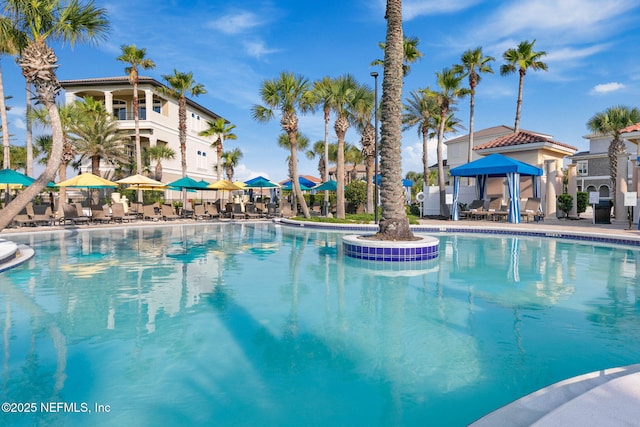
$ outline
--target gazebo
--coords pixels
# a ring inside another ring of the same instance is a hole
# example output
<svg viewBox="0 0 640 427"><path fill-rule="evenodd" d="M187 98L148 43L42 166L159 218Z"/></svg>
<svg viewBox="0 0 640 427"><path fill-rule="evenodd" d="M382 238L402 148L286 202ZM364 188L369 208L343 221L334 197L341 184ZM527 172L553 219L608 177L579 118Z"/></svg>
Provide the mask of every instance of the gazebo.
<svg viewBox="0 0 640 427"><path fill-rule="evenodd" d="M512 223L520 223L520 176L531 176L534 181L533 185L534 197L539 197L539 178L543 173L542 169L519 161L500 154L493 154L452 169L449 171L454 178L453 189L453 210L452 214L453 220L459 220L458 202L459 182L460 177L476 177L476 188L478 199L483 199L485 195L485 191L486 181L488 177L506 177L510 197L509 208L508 221Z"/></svg>

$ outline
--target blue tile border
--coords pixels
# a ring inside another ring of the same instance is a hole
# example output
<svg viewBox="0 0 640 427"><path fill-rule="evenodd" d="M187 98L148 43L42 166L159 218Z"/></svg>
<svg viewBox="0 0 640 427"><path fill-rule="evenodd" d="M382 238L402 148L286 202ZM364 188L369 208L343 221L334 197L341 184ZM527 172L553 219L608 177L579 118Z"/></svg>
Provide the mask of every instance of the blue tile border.
<svg viewBox="0 0 640 427"><path fill-rule="evenodd" d="M362 239L360 235L347 235L342 237L344 255L353 258L370 261L397 262L407 262L431 260L437 258L439 254L439 239L429 236L416 236L420 239L413 241L383 241Z"/></svg>

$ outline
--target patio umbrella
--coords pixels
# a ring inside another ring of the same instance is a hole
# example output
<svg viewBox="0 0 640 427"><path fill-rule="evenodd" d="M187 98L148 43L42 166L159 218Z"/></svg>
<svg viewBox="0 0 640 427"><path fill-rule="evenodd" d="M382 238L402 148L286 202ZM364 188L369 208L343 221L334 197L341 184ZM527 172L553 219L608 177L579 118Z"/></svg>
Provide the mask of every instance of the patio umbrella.
<svg viewBox="0 0 640 427"><path fill-rule="evenodd" d="M281 188L284 190L292 191L292 185L291 181L287 181ZM303 191L308 191L313 189L315 188L309 187L301 183L300 184L300 189Z"/></svg>
<svg viewBox="0 0 640 427"><path fill-rule="evenodd" d="M202 190L207 188L206 182L197 181L187 176L167 184L167 186L176 188L183 189Z"/></svg>
<svg viewBox="0 0 640 427"><path fill-rule="evenodd" d="M166 188L166 184L163 183L140 174L136 174L122 179L114 182L121 184L124 184L132 186L139 190L161 190Z"/></svg>
<svg viewBox="0 0 640 427"><path fill-rule="evenodd" d="M239 181L234 181L233 184L241 188L242 189L244 189L246 186L247 185L243 182Z"/></svg>
<svg viewBox="0 0 640 427"><path fill-rule="evenodd" d="M31 185L36 180L32 178L19 172L15 171L11 169L4 169L0 171L0 184L7 184L27 186Z"/></svg>
<svg viewBox="0 0 640 427"><path fill-rule="evenodd" d="M325 191L336 191L337 189L337 182L334 180L330 180L325 182L324 182L312 188L312 190Z"/></svg>
<svg viewBox="0 0 640 427"><path fill-rule="evenodd" d="M55 185L56 187L79 188L114 188L118 187L118 184L96 175L89 173L84 173L72 178L61 182Z"/></svg>
<svg viewBox="0 0 640 427"><path fill-rule="evenodd" d="M304 177L300 176L299 176L298 180L301 186L302 186L306 187L310 189L316 185L316 182L310 180ZM291 180L289 180L281 184L283 187L287 186L291 189Z"/></svg>
<svg viewBox="0 0 640 427"><path fill-rule="evenodd" d="M246 188L280 188L279 184L276 183L269 180L268 179L261 176L259 176L244 182L246 183Z"/></svg>
<svg viewBox="0 0 640 427"><path fill-rule="evenodd" d="M207 188L210 189L225 191L233 191L242 190L243 188L227 180L220 180L214 183L210 184L209 184ZM224 200L224 192L222 199Z"/></svg>

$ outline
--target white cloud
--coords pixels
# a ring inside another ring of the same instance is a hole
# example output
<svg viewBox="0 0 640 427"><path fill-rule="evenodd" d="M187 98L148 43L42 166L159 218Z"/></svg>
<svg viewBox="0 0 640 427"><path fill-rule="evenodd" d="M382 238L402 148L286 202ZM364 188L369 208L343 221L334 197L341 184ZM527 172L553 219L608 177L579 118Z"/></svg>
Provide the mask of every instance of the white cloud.
<svg viewBox="0 0 640 427"><path fill-rule="evenodd" d="M246 51L248 55L257 59L262 59L263 56L278 52L278 49L270 49L265 46L264 42L260 41L255 41L251 42L243 42Z"/></svg>
<svg viewBox="0 0 640 427"><path fill-rule="evenodd" d="M208 23L207 27L218 30L223 33L231 35L239 34L260 26L264 23L256 13L245 11L240 11L236 13L230 13Z"/></svg>
<svg viewBox="0 0 640 427"><path fill-rule="evenodd" d="M595 86L594 87L591 92L593 94L604 94L621 90L625 88L625 85L621 83L615 82L608 82L610 83L599 84Z"/></svg>
<svg viewBox="0 0 640 427"><path fill-rule="evenodd" d="M11 121L11 125L17 129L26 130L26 121L21 118L16 118Z"/></svg>
<svg viewBox="0 0 640 427"><path fill-rule="evenodd" d="M254 170L250 169L246 164L243 163L234 168L234 181L243 181L243 182L258 176L262 176L268 179L271 179L268 173L264 171Z"/></svg>

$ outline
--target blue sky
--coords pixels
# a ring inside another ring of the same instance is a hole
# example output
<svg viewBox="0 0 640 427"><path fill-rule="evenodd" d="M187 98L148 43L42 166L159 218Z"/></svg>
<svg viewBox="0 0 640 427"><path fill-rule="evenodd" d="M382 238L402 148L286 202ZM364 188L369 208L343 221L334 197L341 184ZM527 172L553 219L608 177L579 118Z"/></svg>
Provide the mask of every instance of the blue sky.
<svg viewBox="0 0 640 427"><path fill-rule="evenodd" d="M286 178L286 151L278 147L279 121L264 125L251 120L251 106L260 102L259 89L264 79L272 79L285 70L301 74L311 81L327 76L334 77L347 73L373 87L372 71L382 71L368 65L372 60L383 57L377 43L385 40L384 0L327 0L323 1L275 0L224 1L220 0L96 0L97 5L107 8L113 28L107 40L96 46L54 46L60 62L58 78L65 79L124 76L124 64L115 60L123 43L147 49L147 56L156 62L156 69L141 73L163 81L161 76L174 71L193 72L195 80L204 85L209 93L194 99L236 125L237 141L227 141L225 149L240 148L244 155L235 178L245 180L260 174L279 181ZM435 84L435 72L456 63L466 49L482 46L485 54L495 56L494 75L486 75L477 88L475 129L505 124L513 127L518 83L518 74L502 77L499 73L503 52L524 40L536 40L536 50L547 51L548 71L529 71L525 78L521 128L550 134L558 141L587 150L585 124L592 115L612 105L640 106L640 4L635 0L470 0L403 1L404 35L418 37L424 57L412 66L412 70L405 80L404 93ZM24 144L24 81L14 61L5 57L2 63L6 95L12 95L9 127L16 145ZM421 171L421 141L413 129L403 135L403 170ZM300 117L300 130L313 142L324 138L322 115L317 113ZM317 162L300 155L300 174L318 175ZM468 99L460 101L458 115L468 127ZM346 141L358 145L359 135L351 128L347 133ZM429 156L435 162L435 142L431 142Z"/></svg>

